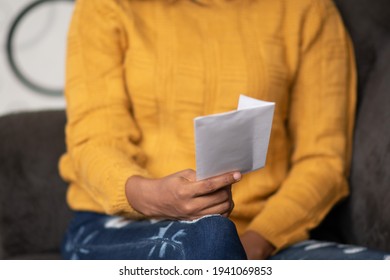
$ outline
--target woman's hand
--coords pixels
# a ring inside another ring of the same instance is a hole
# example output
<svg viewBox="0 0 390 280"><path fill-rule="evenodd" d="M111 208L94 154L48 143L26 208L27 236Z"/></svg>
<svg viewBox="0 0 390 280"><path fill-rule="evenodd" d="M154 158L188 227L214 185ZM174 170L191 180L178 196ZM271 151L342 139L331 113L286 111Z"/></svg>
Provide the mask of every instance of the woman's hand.
<svg viewBox="0 0 390 280"><path fill-rule="evenodd" d="M193 220L209 214L220 214L226 217L229 216L234 206L231 191L231 184L238 182L241 178L241 174L237 172L228 173L200 181L196 181L196 175L195 170L187 169L159 179L150 179L139 176L133 176L128 179L126 183L126 195L129 203L134 209L148 217L176 219L183 220Z"/></svg>
<svg viewBox="0 0 390 280"><path fill-rule="evenodd" d="M241 241L246 253L249 260L253 260L266 259L272 254L275 249L275 247L269 242L265 239L259 234L253 231L247 231L240 237Z"/></svg>

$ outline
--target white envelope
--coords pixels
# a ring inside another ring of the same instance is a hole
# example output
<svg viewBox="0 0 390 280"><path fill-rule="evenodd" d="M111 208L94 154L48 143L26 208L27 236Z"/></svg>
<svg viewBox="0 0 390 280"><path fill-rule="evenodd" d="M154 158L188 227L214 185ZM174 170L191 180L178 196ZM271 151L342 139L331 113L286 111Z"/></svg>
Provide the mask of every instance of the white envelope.
<svg viewBox="0 0 390 280"><path fill-rule="evenodd" d="M201 180L232 171L239 171L243 174L262 168L265 164L273 118L275 103L262 101L242 95L241 94L237 110L224 113L198 117L194 119L195 133L196 157L196 166L197 180Z"/></svg>

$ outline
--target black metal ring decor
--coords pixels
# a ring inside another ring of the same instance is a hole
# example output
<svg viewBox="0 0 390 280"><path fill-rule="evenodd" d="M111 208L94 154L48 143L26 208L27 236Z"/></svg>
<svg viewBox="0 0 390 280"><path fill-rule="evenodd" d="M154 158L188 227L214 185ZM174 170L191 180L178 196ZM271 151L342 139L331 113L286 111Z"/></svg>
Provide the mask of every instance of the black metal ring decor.
<svg viewBox="0 0 390 280"><path fill-rule="evenodd" d="M8 61L12 70L19 80L26 86L32 90L38 93L50 96L61 96L63 93L63 89L57 89L49 88L42 86L26 77L23 73L19 68L14 57L13 44L14 37L17 29L20 23L25 16L39 6L51 2L56 2L61 1L72 2L75 0L39 0L31 3L24 8L16 17L12 23L10 29L8 33L7 40L6 49Z"/></svg>

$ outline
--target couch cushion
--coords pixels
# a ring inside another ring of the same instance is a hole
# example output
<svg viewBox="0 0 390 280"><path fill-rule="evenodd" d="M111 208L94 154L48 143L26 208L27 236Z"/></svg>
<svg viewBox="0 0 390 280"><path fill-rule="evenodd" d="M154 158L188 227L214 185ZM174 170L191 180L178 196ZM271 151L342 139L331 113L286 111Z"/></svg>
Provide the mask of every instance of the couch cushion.
<svg viewBox="0 0 390 280"><path fill-rule="evenodd" d="M354 141L352 165L350 180L351 186L351 194L349 198L338 210L341 233L345 242L357 244L383 250L390 251L390 136L390 20L390 6L387 0L336 0L354 42L359 75L359 99Z"/></svg>
<svg viewBox="0 0 390 280"><path fill-rule="evenodd" d="M367 84L366 91L361 103L356 125L352 168L350 181L353 189L344 214L342 217L344 234L348 241L374 248L390 251L390 63L390 39L388 46L381 56Z"/></svg>
<svg viewBox="0 0 390 280"><path fill-rule="evenodd" d="M58 159L65 149L64 138L65 112L61 111L48 111L42 112L21 113L0 117L0 213L1 217L0 230L3 253L3 258L10 258L22 254L38 254L44 252L58 252L60 242L65 230L71 214L66 204L65 199L66 184L60 178L58 172Z"/></svg>

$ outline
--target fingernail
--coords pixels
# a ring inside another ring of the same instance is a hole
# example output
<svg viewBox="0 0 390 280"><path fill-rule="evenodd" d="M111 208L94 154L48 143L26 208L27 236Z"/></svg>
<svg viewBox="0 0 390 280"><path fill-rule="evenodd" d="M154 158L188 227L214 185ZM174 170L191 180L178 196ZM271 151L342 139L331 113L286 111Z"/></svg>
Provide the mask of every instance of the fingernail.
<svg viewBox="0 0 390 280"><path fill-rule="evenodd" d="M236 171L233 175L233 178L237 181L239 181L241 178L241 173L237 172Z"/></svg>

